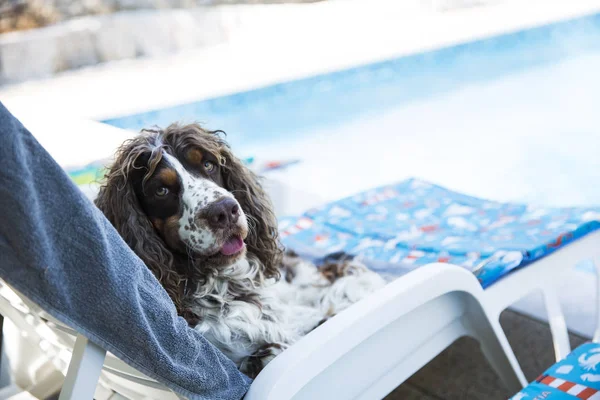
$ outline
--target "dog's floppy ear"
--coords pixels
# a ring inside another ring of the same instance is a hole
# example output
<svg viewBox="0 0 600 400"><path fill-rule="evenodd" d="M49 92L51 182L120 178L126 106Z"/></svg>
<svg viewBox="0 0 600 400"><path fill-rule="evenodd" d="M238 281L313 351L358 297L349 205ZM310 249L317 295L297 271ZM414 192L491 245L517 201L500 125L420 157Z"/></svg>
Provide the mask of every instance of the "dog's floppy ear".
<svg viewBox="0 0 600 400"><path fill-rule="evenodd" d="M139 177L143 178L149 164L153 162L158 163L151 157L158 157L157 153L150 150L146 138L140 137L124 143L117 152L116 160L106 173L104 182L95 201L96 206L100 209L133 251L139 256L160 282L176 305L178 312L181 311L181 296L179 292L179 286L181 279L174 266L173 256L156 232L149 219L142 210L134 190L132 179Z"/></svg>
<svg viewBox="0 0 600 400"><path fill-rule="evenodd" d="M279 242L277 222L271 200L261 185L258 176L248 168L236 157L232 153L228 147L224 146L221 149L221 170L225 189L231 192L240 204L248 219L248 223L250 228L246 243L249 252L256 256L264 267L264 277L280 278L280 265L282 258L282 249Z"/></svg>

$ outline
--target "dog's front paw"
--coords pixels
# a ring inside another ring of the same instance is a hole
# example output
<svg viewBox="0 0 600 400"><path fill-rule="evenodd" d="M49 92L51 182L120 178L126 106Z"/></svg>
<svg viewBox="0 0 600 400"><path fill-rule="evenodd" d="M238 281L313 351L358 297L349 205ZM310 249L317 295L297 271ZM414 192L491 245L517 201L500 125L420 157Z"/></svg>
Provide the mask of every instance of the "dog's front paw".
<svg viewBox="0 0 600 400"><path fill-rule="evenodd" d="M332 261L325 264L318 269L324 277L332 283L341 278L347 276L357 276L369 272L368 268L361 262L351 256L348 256L337 261Z"/></svg>
<svg viewBox="0 0 600 400"><path fill-rule="evenodd" d="M278 355L282 353L288 346L280 343L269 343L262 346L251 355L242 361L240 367L240 371L244 373L254 380L262 370L262 369Z"/></svg>

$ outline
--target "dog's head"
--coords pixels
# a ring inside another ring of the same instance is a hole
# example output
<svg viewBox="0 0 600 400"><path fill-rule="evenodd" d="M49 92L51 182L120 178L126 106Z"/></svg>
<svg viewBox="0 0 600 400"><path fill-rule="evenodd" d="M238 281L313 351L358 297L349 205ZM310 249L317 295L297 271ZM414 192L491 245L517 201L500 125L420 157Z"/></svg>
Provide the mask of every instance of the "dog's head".
<svg viewBox="0 0 600 400"><path fill-rule="evenodd" d="M266 277L277 276L281 250L278 244L276 221L269 198L261 187L256 175L234 156L218 131L206 131L196 124L183 126L172 125L163 130L147 130L120 146L114 163L107 173L105 184L101 187L96 203L130 246L157 276L173 297L180 277L174 264L177 259L193 260L194 268L218 268L230 265L248 251L259 260Z"/></svg>

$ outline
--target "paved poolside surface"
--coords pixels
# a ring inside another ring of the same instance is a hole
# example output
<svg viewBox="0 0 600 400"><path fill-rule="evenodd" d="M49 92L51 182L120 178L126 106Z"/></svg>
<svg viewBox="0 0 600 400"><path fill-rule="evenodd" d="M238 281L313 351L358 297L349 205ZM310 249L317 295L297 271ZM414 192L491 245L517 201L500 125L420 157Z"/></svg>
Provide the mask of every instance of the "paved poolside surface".
<svg viewBox="0 0 600 400"><path fill-rule="evenodd" d="M418 372L406 382L385 398L388 400L505 400L514 394L508 392L487 362L474 339L461 338ZM550 332L547 325L539 321L511 311L505 311L501 316L501 324L529 382L536 379L541 373L555 362ZM588 340L575 334L570 334L572 349Z"/></svg>

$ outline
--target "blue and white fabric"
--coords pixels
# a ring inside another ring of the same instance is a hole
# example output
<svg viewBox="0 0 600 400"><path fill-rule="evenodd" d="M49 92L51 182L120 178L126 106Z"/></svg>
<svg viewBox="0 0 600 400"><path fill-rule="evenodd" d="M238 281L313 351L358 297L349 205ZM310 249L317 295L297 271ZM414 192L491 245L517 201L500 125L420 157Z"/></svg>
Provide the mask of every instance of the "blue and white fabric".
<svg viewBox="0 0 600 400"><path fill-rule="evenodd" d="M600 228L600 208L547 208L485 200L469 196L417 179L410 179L396 184L377 188L312 209L299 216L281 218L279 226L283 244L302 255L318 259L334 252L344 252L358 256L370 267L387 277L395 277L423 265L434 262L446 262L460 265L476 274L483 287L487 287L511 271L539 259L595 230Z"/></svg>
<svg viewBox="0 0 600 400"><path fill-rule="evenodd" d="M539 400L543 399L558 400L596 400L600 399L600 344L594 343L588 343L580 346L565 358L551 367L533 382L514 396L509 400Z"/></svg>

